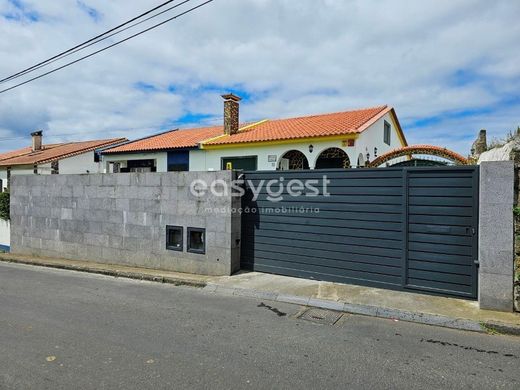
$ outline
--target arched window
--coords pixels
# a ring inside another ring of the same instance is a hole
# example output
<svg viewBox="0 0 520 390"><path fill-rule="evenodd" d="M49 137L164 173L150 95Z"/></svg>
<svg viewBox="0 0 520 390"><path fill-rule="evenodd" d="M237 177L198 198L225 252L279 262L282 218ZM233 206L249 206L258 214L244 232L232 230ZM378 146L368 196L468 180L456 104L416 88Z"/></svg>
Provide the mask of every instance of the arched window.
<svg viewBox="0 0 520 390"><path fill-rule="evenodd" d="M307 159L305 155L301 151L295 150L290 150L283 155L279 162L278 169L281 170L298 170L309 169L309 164Z"/></svg>
<svg viewBox="0 0 520 390"><path fill-rule="evenodd" d="M343 168L350 168L350 160L346 152L339 148L332 147L334 148L329 148L320 153L316 161L315 169L320 169Z"/></svg>

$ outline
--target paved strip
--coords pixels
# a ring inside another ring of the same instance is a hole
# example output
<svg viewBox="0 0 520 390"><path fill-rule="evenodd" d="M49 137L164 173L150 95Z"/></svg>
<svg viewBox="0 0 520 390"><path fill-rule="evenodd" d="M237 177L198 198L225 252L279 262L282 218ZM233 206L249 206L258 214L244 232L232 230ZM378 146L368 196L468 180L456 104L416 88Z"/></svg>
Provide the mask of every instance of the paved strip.
<svg viewBox="0 0 520 390"><path fill-rule="evenodd" d="M519 389L520 343L518 337L494 336L378 318L345 314L334 326L316 324L295 318L305 308L295 305L242 296L208 293L202 289L44 268L2 263L0 267L0 365L0 388L13 389L145 389L188 388L192 389L267 388L285 389L296 388L444 389L453 388Z"/></svg>

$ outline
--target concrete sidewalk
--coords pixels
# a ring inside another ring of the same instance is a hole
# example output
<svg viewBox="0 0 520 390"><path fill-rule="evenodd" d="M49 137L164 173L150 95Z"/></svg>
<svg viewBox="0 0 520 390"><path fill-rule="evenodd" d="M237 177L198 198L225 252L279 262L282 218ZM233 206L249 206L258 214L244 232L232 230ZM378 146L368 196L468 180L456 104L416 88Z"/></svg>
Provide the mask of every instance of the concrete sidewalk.
<svg viewBox="0 0 520 390"><path fill-rule="evenodd" d="M216 277L180 273L139 268L120 265L111 265L60 259L39 258L0 253L0 261L4 261L82 271L129 278L200 287L210 293L247 296L268 300L323 308L365 315L480 332L493 332L520 335L520 314L480 310L477 302L466 300L395 291L366 287L303 279L253 272L243 272L232 276Z"/></svg>

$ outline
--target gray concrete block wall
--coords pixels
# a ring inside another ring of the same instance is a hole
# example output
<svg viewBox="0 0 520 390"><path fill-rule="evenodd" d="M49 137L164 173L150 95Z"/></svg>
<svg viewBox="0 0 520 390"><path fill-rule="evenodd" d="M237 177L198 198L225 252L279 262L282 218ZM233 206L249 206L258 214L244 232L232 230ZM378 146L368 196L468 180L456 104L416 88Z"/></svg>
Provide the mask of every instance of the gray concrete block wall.
<svg viewBox="0 0 520 390"><path fill-rule="evenodd" d="M480 308L507 311L513 311L514 244L513 225L514 184L514 161L501 161L499 162L483 162L480 166L479 219L479 300Z"/></svg>
<svg viewBox="0 0 520 390"><path fill-rule="evenodd" d="M235 173L228 171L213 172L123 173L118 174L17 176L13 177L11 185L11 215L12 219L11 240L11 252L20 254L73 259L115 264L119 264L209 275L229 275L240 268L240 217L232 214L232 208L240 204L240 199L230 196L215 196L208 191L203 197L197 197L190 193L190 183L196 179L202 179L210 183L214 180L222 180L229 185ZM187 227L206 228L206 248L205 255L187 252ZM184 230L183 252L166 250L166 225L182 226Z"/></svg>

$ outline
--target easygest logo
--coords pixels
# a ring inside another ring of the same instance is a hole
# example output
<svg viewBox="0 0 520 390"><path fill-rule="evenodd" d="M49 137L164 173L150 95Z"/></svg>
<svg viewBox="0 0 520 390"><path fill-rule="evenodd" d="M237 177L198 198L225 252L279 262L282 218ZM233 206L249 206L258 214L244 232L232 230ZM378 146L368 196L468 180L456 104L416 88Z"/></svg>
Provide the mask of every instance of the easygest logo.
<svg viewBox="0 0 520 390"><path fill-rule="evenodd" d="M297 197L304 196L308 197L325 196L329 196L328 187L330 181L325 174L321 179L313 179L307 180L293 179L286 181L284 177L267 180L262 179L255 183L251 180L244 180L240 179L234 180L229 184L225 181L220 179L212 181L209 183L201 179L197 179L191 182L190 187L190 191L194 196L199 197L205 196L209 192L215 196L230 196L242 197L246 192L246 187L253 195L252 201L256 201L261 194L265 194L268 201L275 202L280 202L286 197Z"/></svg>

